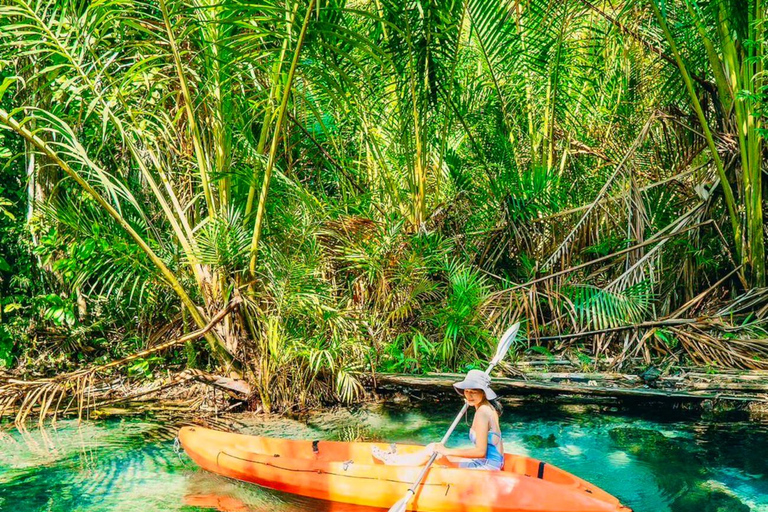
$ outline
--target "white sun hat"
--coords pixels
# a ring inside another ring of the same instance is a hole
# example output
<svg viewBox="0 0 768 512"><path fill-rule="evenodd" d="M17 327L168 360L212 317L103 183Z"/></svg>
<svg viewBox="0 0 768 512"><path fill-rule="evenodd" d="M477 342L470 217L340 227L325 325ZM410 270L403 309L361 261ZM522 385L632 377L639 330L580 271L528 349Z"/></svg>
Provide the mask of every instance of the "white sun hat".
<svg viewBox="0 0 768 512"><path fill-rule="evenodd" d="M493 400L497 398L496 393L490 388L491 380L489 376L484 372L480 370L470 370L467 374L463 381L453 384L454 387L459 394L463 396L463 390L468 389L479 389L484 391L485 395L488 400Z"/></svg>

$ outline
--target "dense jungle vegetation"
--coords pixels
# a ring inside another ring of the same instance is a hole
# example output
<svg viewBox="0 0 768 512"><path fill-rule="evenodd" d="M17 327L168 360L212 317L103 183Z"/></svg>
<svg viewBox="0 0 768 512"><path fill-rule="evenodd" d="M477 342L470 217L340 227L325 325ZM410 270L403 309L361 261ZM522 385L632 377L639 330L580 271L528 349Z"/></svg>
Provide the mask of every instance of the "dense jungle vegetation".
<svg viewBox="0 0 768 512"><path fill-rule="evenodd" d="M515 354L566 354L591 366L660 361L715 367L767 368L768 358L765 226L766 3L759 0L155 0L1 0L0 16L0 363L18 375L70 375L135 354L118 370L147 378L188 367L244 376L266 408L357 398L365 373L463 370L487 358L498 334L516 319L525 323ZM24 395L18 384L5 384L6 405ZM35 400L54 400L41 390Z"/></svg>

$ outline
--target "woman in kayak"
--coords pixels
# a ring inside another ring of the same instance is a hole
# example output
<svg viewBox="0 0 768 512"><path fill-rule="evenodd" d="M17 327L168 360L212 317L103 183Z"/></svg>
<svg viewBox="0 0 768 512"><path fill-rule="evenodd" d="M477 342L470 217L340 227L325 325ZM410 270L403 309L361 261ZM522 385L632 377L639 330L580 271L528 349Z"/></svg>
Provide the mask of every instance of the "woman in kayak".
<svg viewBox="0 0 768 512"><path fill-rule="evenodd" d="M440 443L429 445L438 453L447 457L449 461L461 468L491 470L502 470L504 465L504 451L499 420L500 412L500 406L495 401L497 395L490 387L490 377L485 373L479 370L470 370L464 380L453 385L456 391L463 395L469 406L475 407L475 414L469 436L475 447L469 448L447 448Z"/></svg>
<svg viewBox="0 0 768 512"><path fill-rule="evenodd" d="M495 401L497 395L490 387L490 376L479 370L470 370L464 380L453 385L456 391L464 397L469 405L475 408L475 414L469 436L475 447L469 448L450 449L439 443L432 443L424 450L414 454L402 455L387 453L375 447L372 450L374 457L390 465L424 465L435 451L446 458L449 465L467 469L500 470L504 467L504 452L499 420L500 406Z"/></svg>

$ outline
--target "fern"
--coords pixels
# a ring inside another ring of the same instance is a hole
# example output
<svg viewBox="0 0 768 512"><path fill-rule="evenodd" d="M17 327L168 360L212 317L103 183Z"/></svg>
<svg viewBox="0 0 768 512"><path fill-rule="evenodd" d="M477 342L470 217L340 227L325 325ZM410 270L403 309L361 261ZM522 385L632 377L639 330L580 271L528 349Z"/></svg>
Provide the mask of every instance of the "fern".
<svg viewBox="0 0 768 512"><path fill-rule="evenodd" d="M564 309L570 312L579 325L585 328L599 330L628 325L642 321L649 312L653 296L651 283L647 281L642 281L619 292L610 292L595 286L585 285L570 285L562 288L561 293L563 300L561 304Z"/></svg>

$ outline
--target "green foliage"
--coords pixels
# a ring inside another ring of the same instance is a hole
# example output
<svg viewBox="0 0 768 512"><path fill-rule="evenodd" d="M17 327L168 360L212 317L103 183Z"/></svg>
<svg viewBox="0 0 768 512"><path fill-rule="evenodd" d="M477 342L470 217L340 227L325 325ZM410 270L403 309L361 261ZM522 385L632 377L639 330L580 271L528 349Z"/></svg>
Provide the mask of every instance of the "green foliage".
<svg viewBox="0 0 768 512"><path fill-rule="evenodd" d="M203 226L198 241L199 249L198 262L232 272L240 271L245 267L249 253L250 233L246 230L242 220L242 214L236 211L231 211L226 215L211 219Z"/></svg>
<svg viewBox="0 0 768 512"><path fill-rule="evenodd" d="M556 359L553 353L547 347L538 345L536 346L532 346L528 348L528 352L529 351L533 353L537 353L543 355L547 358L548 362L554 362Z"/></svg>
<svg viewBox="0 0 768 512"><path fill-rule="evenodd" d="M437 310L432 319L436 326L443 329L443 340L437 347L440 359L445 364L450 364L469 356L473 358L477 355L487 355L489 336L480 312L480 308L487 298L489 288L486 281L479 271L457 261L453 261L447 265L446 271L448 282L442 307Z"/></svg>
<svg viewBox="0 0 768 512"><path fill-rule="evenodd" d="M232 300L241 305L205 336L206 347L187 347L190 363L234 368L253 379L265 408L357 399L362 395L362 374L373 369L412 372L466 369L489 357L497 334L512 320L525 320L532 338L615 329L669 315L730 272L744 247L753 256L761 251L754 228L741 244L721 221L728 216L710 159L692 122L691 100L680 68L646 49L669 47L651 6L630 0L608 7L578 2L444 1L188 2L59 2L9 0L0 5L0 164L0 319L21 362L29 346L26 331L56 340L43 347L82 364L136 352L156 332L199 329ZM743 133L741 120L757 119L765 104L762 27L751 27L729 2L666 3L664 10L702 100L703 115L717 133L723 160L741 163L727 171L746 186L737 187L738 215L747 228L759 224L762 153L762 119ZM515 349L547 355L576 346L577 356L590 366L605 352L627 354L627 340L610 333L590 341L522 342ZM138 361L128 372L144 378L181 355ZM733 277L696 306L707 310L742 284ZM679 338L659 329L653 335L668 351L681 351ZM716 72L741 68L738 88ZM635 354L649 346L641 334L631 335ZM751 283L759 283L759 265L749 262Z"/></svg>
<svg viewBox="0 0 768 512"><path fill-rule="evenodd" d="M68 301L55 294L49 294L39 297L42 307L43 318L52 322L58 326L74 326L77 321L76 311L75 313L76 306L72 301Z"/></svg>
<svg viewBox="0 0 768 512"><path fill-rule="evenodd" d="M432 369L436 366L435 355L435 344L428 339L422 332L414 330L411 332L405 332L398 335L393 342L387 345L386 350L386 357L382 363L382 370L389 372L416 373Z"/></svg>
<svg viewBox="0 0 768 512"><path fill-rule="evenodd" d="M8 331L7 326L0 324L0 368L8 368L12 367L14 359L14 351L15 345L12 333Z"/></svg>
<svg viewBox="0 0 768 512"><path fill-rule="evenodd" d="M127 371L129 376L134 377L140 377L146 379L152 379L154 369L160 364L164 362L164 358L157 356L151 356L147 358L140 358L128 366Z"/></svg>
<svg viewBox="0 0 768 512"><path fill-rule="evenodd" d="M663 343L667 347L671 350L676 349L679 345L679 340L670 331L663 329L655 329L653 332L654 337Z"/></svg>
<svg viewBox="0 0 768 512"><path fill-rule="evenodd" d="M572 308L580 324L596 329L606 329L636 323L642 321L646 314L652 299L650 283L644 281L626 288L620 293L585 285L564 287L562 291L567 309Z"/></svg>

